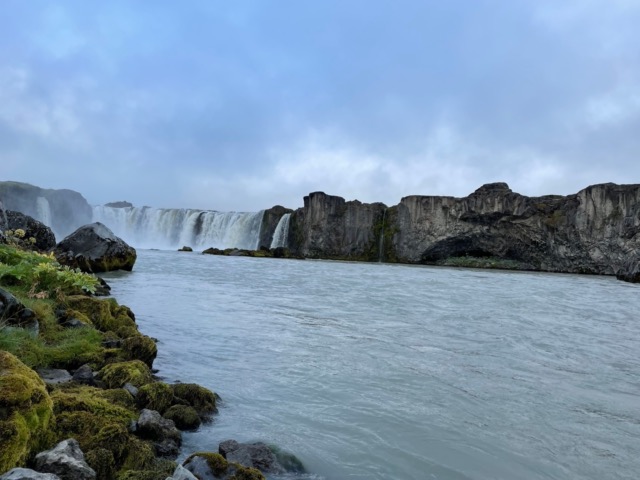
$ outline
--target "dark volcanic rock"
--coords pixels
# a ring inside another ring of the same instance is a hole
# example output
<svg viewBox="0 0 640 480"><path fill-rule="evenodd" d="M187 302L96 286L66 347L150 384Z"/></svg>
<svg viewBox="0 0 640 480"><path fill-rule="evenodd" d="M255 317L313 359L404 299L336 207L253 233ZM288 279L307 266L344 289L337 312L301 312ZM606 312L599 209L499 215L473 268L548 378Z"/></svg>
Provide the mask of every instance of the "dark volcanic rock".
<svg viewBox="0 0 640 480"><path fill-rule="evenodd" d="M402 198L399 205L388 208L381 204L362 204L315 192L306 197L304 206L291 216L289 241L292 252L308 257L367 260L380 260L410 263L465 265L466 259L489 259L485 264L513 268L560 272L603 274L633 278L633 267L625 266L636 259L640 246L640 185L601 184L588 187L573 195L529 197L514 192L504 183L495 183L482 186L467 197L459 198L443 196L410 196Z"/></svg>
<svg viewBox="0 0 640 480"><path fill-rule="evenodd" d="M19 327L32 330L36 332L39 330L38 320L35 314L31 309L27 308L14 296L6 290L0 288L0 321L6 325L11 326Z"/></svg>
<svg viewBox="0 0 640 480"><path fill-rule="evenodd" d="M174 422L164 418L156 411L147 409L143 409L137 422L135 434L142 438L152 440L156 449L156 453L161 456L173 457L177 455L182 439L181 433L175 426Z"/></svg>
<svg viewBox="0 0 640 480"><path fill-rule="evenodd" d="M86 272L103 272L121 269L131 271L137 257L135 249L127 244L103 224L97 222L92 224L83 226L60 242L53 251L57 259L61 264L80 269Z"/></svg>
<svg viewBox="0 0 640 480"><path fill-rule="evenodd" d="M321 192L314 192L304 198L304 208L296 210L291 216L289 231L289 238L292 242L291 249L294 254L300 254L306 257L350 259L355 260L378 260L378 250L383 218L386 207L383 203L365 204L356 200L347 202L341 197L331 196Z"/></svg>
<svg viewBox="0 0 640 480"><path fill-rule="evenodd" d="M276 228L281 218L287 213L291 213L294 211L278 205L264 211L260 231L260 235L258 245L261 247L268 249L271 245Z"/></svg>
<svg viewBox="0 0 640 480"><path fill-rule="evenodd" d="M78 443L75 439L67 439L57 445L51 450L37 454L35 460L37 470L42 472L55 474L64 480L94 480L96 477L96 472L88 466Z"/></svg>
<svg viewBox="0 0 640 480"><path fill-rule="evenodd" d="M192 247L186 246L184 246L179 249L178 250L178 251L187 252L191 252L193 251Z"/></svg>
<svg viewBox="0 0 640 480"><path fill-rule="evenodd" d="M234 440L227 440L219 444L219 452L227 461L236 463L248 467L256 468L265 473L280 474L285 472L284 466L280 465L275 455L267 444L261 443L242 444Z"/></svg>
<svg viewBox="0 0 640 480"><path fill-rule="evenodd" d="M640 257L632 258L626 262L616 276L620 280L632 283L640 283Z"/></svg>
<svg viewBox="0 0 640 480"><path fill-rule="evenodd" d="M7 210L5 211L8 229L14 231L20 229L25 232L23 239L26 243L31 237L36 241L32 245L37 249L43 251L49 250L55 246L56 240L53 231L47 226L41 222L31 217L20 212Z"/></svg>

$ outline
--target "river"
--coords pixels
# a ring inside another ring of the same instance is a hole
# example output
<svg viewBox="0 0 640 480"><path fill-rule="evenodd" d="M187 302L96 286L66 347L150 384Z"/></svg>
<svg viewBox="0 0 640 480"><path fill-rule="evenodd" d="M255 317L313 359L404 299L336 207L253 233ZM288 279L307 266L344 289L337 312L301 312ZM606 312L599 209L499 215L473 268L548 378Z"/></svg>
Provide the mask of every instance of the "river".
<svg viewBox="0 0 640 480"><path fill-rule="evenodd" d="M164 381L198 382L222 396L221 410L212 422L185 436L184 451L214 450L222 439L269 442L297 455L311 473L303 478L334 480L353 479L487 479L637 479L640 472L640 287L603 277L440 268L394 265L209 256L192 253L140 250L133 273L107 273L114 297L134 310L141 332L158 339L159 354L154 365Z"/></svg>

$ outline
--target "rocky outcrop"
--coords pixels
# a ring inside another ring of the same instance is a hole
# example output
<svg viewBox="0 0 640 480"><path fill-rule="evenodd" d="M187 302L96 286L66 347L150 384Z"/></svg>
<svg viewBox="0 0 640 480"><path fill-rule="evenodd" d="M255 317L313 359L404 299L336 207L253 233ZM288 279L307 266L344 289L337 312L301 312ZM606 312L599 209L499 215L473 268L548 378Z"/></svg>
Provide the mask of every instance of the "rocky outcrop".
<svg viewBox="0 0 640 480"><path fill-rule="evenodd" d="M53 251L59 263L74 268L78 268L85 272L104 272L121 269L131 271L136 260L137 255L135 249L127 244L103 224L98 222L81 227L58 244Z"/></svg>
<svg viewBox="0 0 640 480"><path fill-rule="evenodd" d="M92 221L92 208L80 193L65 189L58 190L52 189L45 189L24 183L7 181L0 183L0 199L7 210L18 211L30 216L52 228L53 232L61 239L79 227Z"/></svg>
<svg viewBox="0 0 640 480"><path fill-rule="evenodd" d="M276 229L280 220L285 214L294 212L292 210L278 205L266 210L265 210L263 214L258 245L259 248L267 249L271 246Z"/></svg>
<svg viewBox="0 0 640 480"><path fill-rule="evenodd" d="M321 192L314 192L304 198L304 207L295 211L291 217L289 231L289 243L292 251L305 257L318 258L335 258L357 260L378 260L378 241L386 207L383 203L365 204L356 200L347 202L341 197L331 196Z"/></svg>
<svg viewBox="0 0 640 480"><path fill-rule="evenodd" d="M133 204L127 201L117 201L115 202L110 202L105 204L104 206L114 208L128 208L133 207Z"/></svg>
<svg viewBox="0 0 640 480"><path fill-rule="evenodd" d="M630 258L622 267L618 272L616 276L620 280L632 283L640 283L640 257L636 256L635 258Z"/></svg>
<svg viewBox="0 0 640 480"><path fill-rule="evenodd" d="M9 210L5 211L6 225L5 233L12 232L17 241L25 242L31 247L43 251L47 251L54 247L56 243L55 235L51 229L43 223L31 217L20 212Z"/></svg>
<svg viewBox="0 0 640 480"><path fill-rule="evenodd" d="M409 196L402 199L399 205L388 208L381 204L362 204L358 201L346 202L341 198L314 192L305 198L305 208L296 211L292 218L291 248L305 256L324 258L395 261L405 263L440 264L464 264L467 259L492 259L486 264L515 268L559 272L606 274L611 275L633 270L628 264L638 257L640 250L640 185L624 185L606 184L590 186L573 195L557 196L527 197L514 192L503 182L483 186L465 198L441 196Z"/></svg>

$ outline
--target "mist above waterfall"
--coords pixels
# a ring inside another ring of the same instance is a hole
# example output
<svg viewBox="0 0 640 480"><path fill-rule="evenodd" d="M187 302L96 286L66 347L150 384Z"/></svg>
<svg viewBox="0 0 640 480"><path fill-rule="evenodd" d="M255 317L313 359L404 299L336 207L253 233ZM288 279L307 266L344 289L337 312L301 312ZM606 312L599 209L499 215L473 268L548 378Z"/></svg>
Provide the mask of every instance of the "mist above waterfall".
<svg viewBox="0 0 640 480"><path fill-rule="evenodd" d="M171 209L144 207L133 207L119 208L104 206L95 206L93 210L93 221L98 221L105 224L117 235L133 246L139 248L174 249L184 245L199 249L211 247L223 249L227 248L258 249L261 223L264 211L254 212L222 212L185 209Z"/></svg>

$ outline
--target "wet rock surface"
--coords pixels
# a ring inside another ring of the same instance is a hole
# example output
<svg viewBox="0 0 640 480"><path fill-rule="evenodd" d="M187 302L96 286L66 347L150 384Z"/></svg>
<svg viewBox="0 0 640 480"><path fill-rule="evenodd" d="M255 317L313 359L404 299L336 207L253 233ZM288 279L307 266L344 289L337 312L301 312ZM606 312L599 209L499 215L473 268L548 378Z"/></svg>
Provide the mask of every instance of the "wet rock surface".
<svg viewBox="0 0 640 480"><path fill-rule="evenodd" d="M122 270L131 271L135 263L137 256L135 249L118 237L107 227L101 223L97 222L79 228L55 246L53 251L56 258L61 264L87 272L106 272L114 270Z"/></svg>

